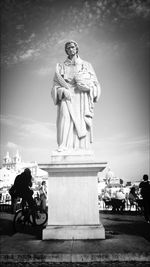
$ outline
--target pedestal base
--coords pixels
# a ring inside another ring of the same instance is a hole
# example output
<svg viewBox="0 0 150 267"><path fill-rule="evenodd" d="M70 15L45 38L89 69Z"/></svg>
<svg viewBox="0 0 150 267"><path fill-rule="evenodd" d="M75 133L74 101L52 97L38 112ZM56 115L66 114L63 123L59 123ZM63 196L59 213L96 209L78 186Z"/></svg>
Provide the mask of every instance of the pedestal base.
<svg viewBox="0 0 150 267"><path fill-rule="evenodd" d="M48 225L43 231L43 240L52 239L105 239L105 231L100 221L98 203L98 188L97 173L105 169L107 162L98 162L93 159L91 151L84 152L75 151L72 153L67 151L66 153L62 153L54 152L51 158L51 164L44 164L39 167L47 171L49 175L48 180Z"/></svg>
<svg viewBox="0 0 150 267"><path fill-rule="evenodd" d="M85 150L79 149L77 150L72 150L60 152L56 151L56 150L52 152L51 159L51 163L57 164L55 163L76 162L92 162L94 159L94 152L91 150Z"/></svg>
<svg viewBox="0 0 150 267"><path fill-rule="evenodd" d="M54 225L48 225L46 229L43 230L43 235L42 239L45 240L53 239L62 240L60 239L70 240L74 239L78 240L89 239L105 239L105 231L103 226L101 225L62 225L58 225L52 226Z"/></svg>

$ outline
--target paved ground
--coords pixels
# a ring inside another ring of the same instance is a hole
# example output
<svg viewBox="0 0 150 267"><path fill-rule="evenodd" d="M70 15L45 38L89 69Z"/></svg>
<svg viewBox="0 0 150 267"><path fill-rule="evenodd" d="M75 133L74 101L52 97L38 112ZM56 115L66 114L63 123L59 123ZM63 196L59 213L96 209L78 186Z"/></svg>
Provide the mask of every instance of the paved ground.
<svg viewBox="0 0 150 267"><path fill-rule="evenodd" d="M143 217L134 213L114 214L110 212L106 212L102 211L100 216L106 232L106 240L78 240L42 241L41 236L42 230L38 228L26 227L22 232L14 233L12 223L13 215L6 213L0 213L0 242L1 262L1 266L44 266L42 267L52 266L80 267L91 266L95 267L99 266L103 267L110 266L114 267L119 266L135 266L150 266L150 225L145 222Z"/></svg>

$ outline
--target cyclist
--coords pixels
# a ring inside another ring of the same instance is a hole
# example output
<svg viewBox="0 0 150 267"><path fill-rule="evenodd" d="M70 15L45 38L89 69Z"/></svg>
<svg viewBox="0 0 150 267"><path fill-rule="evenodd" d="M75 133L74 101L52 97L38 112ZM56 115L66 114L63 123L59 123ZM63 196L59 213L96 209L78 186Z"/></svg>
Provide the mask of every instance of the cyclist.
<svg viewBox="0 0 150 267"><path fill-rule="evenodd" d="M26 168L22 173L16 176L14 183L14 185L16 196L22 198L22 203L23 203L27 202L29 206L31 209L33 216L33 220L35 224L35 217L36 213L35 204L34 200L32 196L33 194L33 190L31 189L32 185L32 179L33 179L31 174L31 170L28 168Z"/></svg>

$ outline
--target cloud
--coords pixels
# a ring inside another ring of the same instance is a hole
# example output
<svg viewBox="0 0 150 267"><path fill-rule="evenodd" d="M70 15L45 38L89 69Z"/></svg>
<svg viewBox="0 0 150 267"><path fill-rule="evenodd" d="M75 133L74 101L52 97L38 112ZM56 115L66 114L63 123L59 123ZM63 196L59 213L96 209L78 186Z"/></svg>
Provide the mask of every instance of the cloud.
<svg viewBox="0 0 150 267"><path fill-rule="evenodd" d="M20 60L26 60L38 54L38 49L28 49L27 51L19 56Z"/></svg>
<svg viewBox="0 0 150 267"><path fill-rule="evenodd" d="M102 28L104 24L108 25L110 22L110 30L115 26L124 27L127 19L129 21L135 18L140 18L145 20L149 17L150 9L148 1L137 0L129 1L130 0L118 1L101 0L93 1L81 1L79 0L71 2L70 4L64 0L62 0L63 4L60 6L55 0L39 1L34 5L34 1L23 0L18 5L13 3L17 1L2 1L2 36L3 44L2 62L8 64L13 64L19 62L13 59L24 60L30 59L33 56L39 56L43 52L45 55L45 49L53 48L56 43L61 44L68 34L72 31L79 33L82 35L89 27L90 33L92 29L90 27L96 26ZM18 54L19 51L23 53L19 57ZM38 51L34 52L37 47ZM139 28L138 23L136 27ZM133 29L135 30L135 25ZM118 27L116 29L118 32Z"/></svg>
<svg viewBox="0 0 150 267"><path fill-rule="evenodd" d="M20 135L24 137L26 136L30 136L31 138L31 136L35 138L50 139L50 138L53 139L55 138L55 133L53 129L51 129L51 127L50 123L28 122L30 123L24 123L21 127Z"/></svg>
<svg viewBox="0 0 150 267"><path fill-rule="evenodd" d="M134 11L136 15L146 17L148 17L150 13L150 6L147 5L147 3L143 3L141 0L141 3L136 3L135 1L131 7L131 11L132 10Z"/></svg>
<svg viewBox="0 0 150 267"><path fill-rule="evenodd" d="M93 147L96 158L98 160L101 162L107 162L108 166L115 172L115 174L124 180L140 179L140 175L142 177L143 172L144 173L149 173L149 141L148 137L144 136L139 136L133 137L125 135L119 138L119 135L115 135L111 138L107 137L109 138L100 139L93 144Z"/></svg>
<svg viewBox="0 0 150 267"><path fill-rule="evenodd" d="M41 139L47 140L51 139L54 140L56 135L55 130L55 124L47 122L41 122L34 120L26 118L19 116L7 115L1 115L0 117L1 127L2 129L8 127L9 127L9 132L13 131L11 130L15 131L16 135L16 136L20 136L22 138L26 138Z"/></svg>
<svg viewBox="0 0 150 267"><path fill-rule="evenodd" d="M126 143L124 144L130 146L133 145L145 145L149 146L149 139L145 137L138 137L140 138L136 138L132 140L124 142Z"/></svg>
<svg viewBox="0 0 150 267"><path fill-rule="evenodd" d="M34 34L33 32L25 42L28 43L30 43L32 40L33 42L33 40L36 36L35 32Z"/></svg>
<svg viewBox="0 0 150 267"><path fill-rule="evenodd" d="M48 67L41 67L41 68L33 72L36 73L41 76L46 76L50 74L50 68Z"/></svg>
<svg viewBox="0 0 150 267"><path fill-rule="evenodd" d="M21 154L23 157L24 161L37 161L39 163L45 162L48 163L50 159L50 156L51 152L54 148L50 147L52 146L45 147L35 146L37 147L27 146L29 147L22 146L21 150Z"/></svg>
<svg viewBox="0 0 150 267"><path fill-rule="evenodd" d="M6 126L13 126L13 120L10 118L13 116L10 116L0 115L0 121L1 127Z"/></svg>
<svg viewBox="0 0 150 267"><path fill-rule="evenodd" d="M18 147L18 145L14 143L9 141L6 145L7 148L9 149L13 148L14 149Z"/></svg>
<svg viewBox="0 0 150 267"><path fill-rule="evenodd" d="M47 122L42 122L35 120L30 119L19 116L10 115L6 116L7 115L0 115L1 127L1 154L0 161L2 162L3 158L1 157L6 154L7 151L13 151L18 149L25 161L29 161L34 160L41 161L41 159L44 161L48 161L51 151L56 148L56 133L55 124Z"/></svg>
<svg viewBox="0 0 150 267"><path fill-rule="evenodd" d="M148 147L149 143L149 137L147 136L137 136L133 137L128 135L124 133L121 133L119 134L108 136L105 138L97 139L95 142L98 144L103 144L114 145L118 144L116 145L126 146L130 147L130 146L147 145Z"/></svg>
<svg viewBox="0 0 150 267"><path fill-rule="evenodd" d="M32 47L29 49L25 50L25 47L24 47L21 49L17 51L16 50L16 54L13 54L12 59L8 61L11 64L16 64L20 62L26 61L34 58L34 59L38 57L40 53L40 47L38 48L33 48L33 44ZM17 42L18 45L21 45L25 43L25 41L20 39Z"/></svg>
<svg viewBox="0 0 150 267"><path fill-rule="evenodd" d="M148 157L149 159L149 137L145 136L137 136L133 137L124 134L123 138L123 133L119 138L119 135L115 135L111 137L102 138L94 141L93 148L97 157L107 161L113 161L120 162L126 155L126 160L128 163L129 159L128 155L134 155L135 153L138 155L140 154L145 160L145 165L147 161L149 162ZM135 160L134 156L133 157Z"/></svg>
<svg viewBox="0 0 150 267"><path fill-rule="evenodd" d="M65 44L66 41L67 43L68 39L67 38L63 38L63 39L58 40L58 45L63 44Z"/></svg>

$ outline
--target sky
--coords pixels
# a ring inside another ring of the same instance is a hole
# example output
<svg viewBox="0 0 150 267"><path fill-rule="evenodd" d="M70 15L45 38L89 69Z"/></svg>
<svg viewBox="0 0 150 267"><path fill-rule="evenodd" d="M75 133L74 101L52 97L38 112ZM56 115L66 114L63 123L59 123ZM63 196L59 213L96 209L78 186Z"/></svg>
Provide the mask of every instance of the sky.
<svg viewBox="0 0 150 267"><path fill-rule="evenodd" d="M126 181L141 180L144 173L149 174L149 145L150 129L149 124L150 98L149 91L150 81L149 77L150 65L150 34L149 30L150 18L150 1L130 0L119 1L101 0L86 1L82 0L71 1L67 0L26 0L22 1L16 0L4 0L1 4L1 102L0 110L1 128L0 142L1 148L1 163L8 150L12 157L18 149L23 161L37 161L37 163L50 163L51 152L57 148L56 137L56 113L57 109L51 98L51 91L56 63L63 62L66 58L64 47L66 41L73 39L79 44L79 54L81 58L91 63L95 71L101 86L101 96L99 102L95 104L94 127L94 137L93 150L98 161L107 162L107 166L111 168L115 175Z"/></svg>

